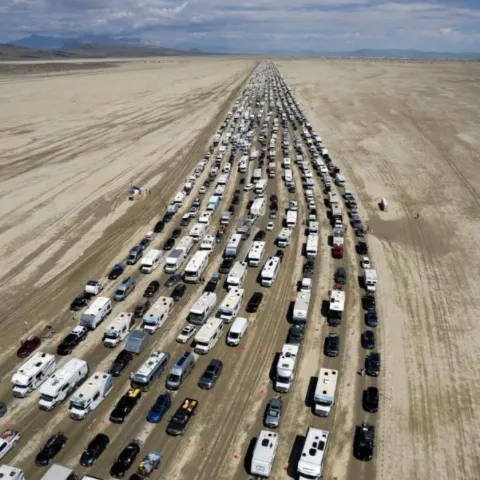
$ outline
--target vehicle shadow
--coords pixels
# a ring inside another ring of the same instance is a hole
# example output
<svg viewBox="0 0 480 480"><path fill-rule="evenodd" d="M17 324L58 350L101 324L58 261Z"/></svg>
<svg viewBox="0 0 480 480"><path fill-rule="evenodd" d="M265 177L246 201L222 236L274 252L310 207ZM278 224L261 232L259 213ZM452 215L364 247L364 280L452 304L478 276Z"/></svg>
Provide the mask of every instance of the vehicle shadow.
<svg viewBox="0 0 480 480"><path fill-rule="evenodd" d="M297 470L297 466L299 461L301 457L302 450L305 443L305 437L300 435L296 435L290 454L288 461L288 466L287 464L286 471L288 476L293 479L298 479L299 477Z"/></svg>

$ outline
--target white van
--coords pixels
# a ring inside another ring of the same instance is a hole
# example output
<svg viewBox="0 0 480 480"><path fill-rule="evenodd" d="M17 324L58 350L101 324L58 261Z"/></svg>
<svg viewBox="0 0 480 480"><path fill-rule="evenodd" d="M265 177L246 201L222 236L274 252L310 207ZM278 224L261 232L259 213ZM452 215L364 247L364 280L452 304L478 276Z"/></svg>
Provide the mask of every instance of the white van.
<svg viewBox="0 0 480 480"><path fill-rule="evenodd" d="M227 345L234 346L239 345L241 340L246 332L248 328L248 319L244 317L237 317L233 323L229 331L226 341Z"/></svg>
<svg viewBox="0 0 480 480"><path fill-rule="evenodd" d="M253 452L251 464L251 474L255 476L268 478L271 475L278 446L278 434L267 430L264 430L260 432Z"/></svg>

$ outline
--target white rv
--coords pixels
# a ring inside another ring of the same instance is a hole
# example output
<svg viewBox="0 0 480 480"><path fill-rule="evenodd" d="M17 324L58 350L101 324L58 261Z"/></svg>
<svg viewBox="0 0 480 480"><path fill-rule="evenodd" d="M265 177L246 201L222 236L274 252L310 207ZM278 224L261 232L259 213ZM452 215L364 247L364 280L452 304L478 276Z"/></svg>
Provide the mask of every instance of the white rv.
<svg viewBox="0 0 480 480"><path fill-rule="evenodd" d="M263 257L265 250L266 243L263 241L254 241L250 250L247 257L248 265L252 267L255 267L259 265Z"/></svg>
<svg viewBox="0 0 480 480"><path fill-rule="evenodd" d="M341 323L343 313L345 304L345 291L334 289L330 292L330 299L328 317L328 323L333 326L338 325Z"/></svg>
<svg viewBox="0 0 480 480"><path fill-rule="evenodd" d="M54 373L40 388L40 392L39 409L49 411L66 399L85 379L89 373L87 361L79 359L73 358L61 368Z"/></svg>
<svg viewBox="0 0 480 480"><path fill-rule="evenodd" d="M252 475L267 478L271 475L278 446L278 434L267 430L262 430L259 435L253 452L251 466L250 470Z"/></svg>
<svg viewBox="0 0 480 480"><path fill-rule="evenodd" d="M233 287L231 288L221 304L218 311L218 316L223 319L226 323L230 323L239 312L243 303L244 297L244 290L240 288Z"/></svg>
<svg viewBox="0 0 480 480"><path fill-rule="evenodd" d="M186 196L186 194L184 191L180 191L178 192L177 192L174 198L174 203L178 204L179 206L183 206L183 203Z"/></svg>
<svg viewBox="0 0 480 480"><path fill-rule="evenodd" d="M305 443L297 466L298 476L298 480L320 480L323 475L323 467L328 448L329 432L325 430L309 427L307 433Z"/></svg>
<svg viewBox="0 0 480 480"><path fill-rule="evenodd" d="M243 174L247 172L247 163L246 161L241 159L239 162L238 167L238 172Z"/></svg>
<svg viewBox="0 0 480 480"><path fill-rule="evenodd" d="M257 217L265 215L266 207L266 201L265 197L259 197L253 201L253 203L250 209L250 213L253 215L257 216Z"/></svg>
<svg viewBox="0 0 480 480"><path fill-rule="evenodd" d="M29 359L16 371L12 377L12 392L14 397L20 398L24 398L31 392L36 389L50 377L56 371L56 360L54 355L41 352L37 352Z"/></svg>
<svg viewBox="0 0 480 480"><path fill-rule="evenodd" d="M319 230L319 222L317 221L312 221L309 221L308 228L309 234L317 234L318 236Z"/></svg>
<svg viewBox="0 0 480 480"><path fill-rule="evenodd" d="M268 183L268 180L266 179L260 179L260 180L256 182L254 190L255 193L261 195L259 194L263 194L266 191Z"/></svg>
<svg viewBox="0 0 480 480"><path fill-rule="evenodd" d="M314 234L310 233L307 238L306 249L306 255L308 259L312 259L316 258L318 250L318 241L319 239L318 234Z"/></svg>
<svg viewBox="0 0 480 480"><path fill-rule="evenodd" d="M174 302L173 298L161 296L153 305L144 316L142 325L143 329L151 334L155 333L165 322L173 308Z"/></svg>
<svg viewBox="0 0 480 480"><path fill-rule="evenodd" d="M182 249L174 248L166 259L164 267L164 271L167 273L173 273L177 271L181 266L185 260L187 256L186 250Z"/></svg>
<svg viewBox="0 0 480 480"><path fill-rule="evenodd" d="M231 236L225 248L224 255L226 257L236 257L239 251L242 238L241 234L236 233Z"/></svg>
<svg viewBox="0 0 480 480"><path fill-rule="evenodd" d="M218 179L218 185L223 186L227 184L229 178L229 174L224 172L224 173L221 174Z"/></svg>
<svg viewBox="0 0 480 480"><path fill-rule="evenodd" d="M338 377L338 371L324 368L320 368L318 379L314 395L314 410L316 415L323 416L328 416L332 407L335 403L335 395Z"/></svg>
<svg viewBox="0 0 480 480"><path fill-rule="evenodd" d="M262 179L262 169L260 168L255 168L253 172L253 183L255 183Z"/></svg>
<svg viewBox="0 0 480 480"><path fill-rule="evenodd" d="M201 224L203 224L206 226L210 225L211 220L212 216L212 212L210 211L205 211L200 214L198 222ZM217 195L217 193L214 194Z"/></svg>
<svg viewBox="0 0 480 480"><path fill-rule="evenodd" d="M297 323L306 323L308 318L308 312L310 300L310 292L298 292L294 306L292 320Z"/></svg>
<svg viewBox="0 0 480 480"><path fill-rule="evenodd" d="M289 210L291 209L287 210L286 223L287 228L294 229L297 223L298 212L295 210Z"/></svg>
<svg viewBox="0 0 480 480"><path fill-rule="evenodd" d="M146 254L141 260L141 271L147 274L152 273L161 263L163 259L163 251L155 249L150 249Z"/></svg>
<svg viewBox="0 0 480 480"><path fill-rule="evenodd" d="M271 287L276 279L280 265L280 257L274 256L268 259L261 272L261 285L265 287Z"/></svg>
<svg viewBox="0 0 480 480"><path fill-rule="evenodd" d="M221 336L223 329L224 324L222 318L212 317L207 320L207 322L199 329L194 338L195 342L195 347L194 352L201 354L206 354L214 347L218 340Z"/></svg>
<svg viewBox="0 0 480 480"><path fill-rule="evenodd" d="M116 317L110 325L108 325L105 331L103 339L103 345L106 347L114 348L122 341L124 340L135 326L135 322L133 317L133 313L122 312Z"/></svg>
<svg viewBox="0 0 480 480"><path fill-rule="evenodd" d="M9 465L0 465L0 479L9 480L25 480L25 476L23 470L20 469Z"/></svg>
<svg viewBox="0 0 480 480"><path fill-rule="evenodd" d="M376 290L377 280L377 273L375 269L365 269L364 272L364 282L366 290L374 292Z"/></svg>
<svg viewBox="0 0 480 480"><path fill-rule="evenodd" d="M207 227L204 223L196 223L191 229L189 233L189 235L193 240L196 243L200 242L203 238L205 234Z"/></svg>
<svg viewBox="0 0 480 480"><path fill-rule="evenodd" d="M85 384L80 387L76 393L72 396L70 408L70 417L75 420L82 420L87 417L88 413L96 409L97 407L110 392L113 388L112 379L112 375L101 372L95 372L88 380Z"/></svg>
<svg viewBox="0 0 480 480"><path fill-rule="evenodd" d="M225 192L226 186L224 185L219 185L215 188L214 193L214 195L219 197L222 198ZM201 216L199 221L202 221ZM208 221L209 224L210 220L210 218ZM205 213L207 213L206 211Z"/></svg>
<svg viewBox="0 0 480 480"><path fill-rule="evenodd" d="M274 387L276 391L285 393L289 391L292 385L294 380L299 349L299 345L288 344L284 344L277 364L276 371L275 383Z"/></svg>
<svg viewBox="0 0 480 480"><path fill-rule="evenodd" d="M329 192L328 195L328 202L330 207L332 207L335 205L339 205L341 201L341 199L337 192Z"/></svg>
<svg viewBox="0 0 480 480"><path fill-rule="evenodd" d="M111 313L112 309L112 304L110 298L106 297L97 297L92 303L85 311L81 316L80 321L80 325L89 329L92 330L96 329L99 324Z"/></svg>
<svg viewBox="0 0 480 480"><path fill-rule="evenodd" d="M246 276L247 272L247 262L235 262L231 270L230 271L226 281L228 288L233 287L241 287Z"/></svg>
<svg viewBox="0 0 480 480"><path fill-rule="evenodd" d="M143 391L148 391L152 385L152 384L161 374L165 369L170 358L169 353L160 351L153 351L147 359L135 373L131 375L131 382L132 388L139 389Z"/></svg>
<svg viewBox="0 0 480 480"><path fill-rule="evenodd" d="M206 235L200 245L200 250L203 250L212 253L216 245L216 240L214 235Z"/></svg>
<svg viewBox="0 0 480 480"><path fill-rule="evenodd" d="M216 293L212 292L204 292L201 296L194 304L191 308L189 313L187 317L187 321L195 325L203 325L212 312L215 307L217 301L217 297Z"/></svg>
<svg viewBox="0 0 480 480"><path fill-rule="evenodd" d="M290 243L291 238L293 231L291 228L282 228L276 240L277 246L281 248L286 248Z"/></svg>
<svg viewBox="0 0 480 480"><path fill-rule="evenodd" d="M205 251L197 251L193 256L187 265L185 269L184 276L184 281L187 283L195 283L199 282L208 264L209 252Z"/></svg>

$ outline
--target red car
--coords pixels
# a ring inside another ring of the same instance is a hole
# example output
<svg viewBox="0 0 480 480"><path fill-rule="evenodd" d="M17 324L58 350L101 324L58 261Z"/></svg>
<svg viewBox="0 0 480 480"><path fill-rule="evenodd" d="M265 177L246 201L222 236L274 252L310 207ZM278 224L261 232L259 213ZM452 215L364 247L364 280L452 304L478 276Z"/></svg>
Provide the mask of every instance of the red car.
<svg viewBox="0 0 480 480"><path fill-rule="evenodd" d="M30 336L27 340L23 341L22 342L21 346L17 351L17 357L21 358L25 358L27 357L40 346L41 342L41 339L37 336Z"/></svg>
<svg viewBox="0 0 480 480"><path fill-rule="evenodd" d="M334 259L335 258L343 258L344 250L343 246L334 246L332 251Z"/></svg>

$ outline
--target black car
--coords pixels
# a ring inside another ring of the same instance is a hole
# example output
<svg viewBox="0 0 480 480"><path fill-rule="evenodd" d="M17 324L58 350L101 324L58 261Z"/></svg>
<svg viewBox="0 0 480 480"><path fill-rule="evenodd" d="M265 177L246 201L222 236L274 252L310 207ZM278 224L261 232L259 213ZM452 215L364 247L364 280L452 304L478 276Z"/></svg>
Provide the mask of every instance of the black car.
<svg viewBox="0 0 480 480"><path fill-rule="evenodd" d="M36 465L40 466L44 466L48 465L51 461L60 451L65 445L68 439L63 433L59 432L60 433L55 434L50 437L37 455L35 461Z"/></svg>
<svg viewBox="0 0 480 480"><path fill-rule="evenodd" d="M124 270L124 266L120 264L116 264L109 273L108 275L108 279L113 280L117 279L119 276L123 274Z"/></svg>
<svg viewBox="0 0 480 480"><path fill-rule="evenodd" d="M184 435L187 426L192 417L196 414L196 410L198 406L198 401L194 399L186 398L181 406L177 410L173 417L171 419L168 425L166 430L167 434L175 436Z"/></svg>
<svg viewBox="0 0 480 480"><path fill-rule="evenodd" d="M216 272L211 277L206 286L204 290L204 292L208 292L212 293L215 292L217 286L221 278L221 274Z"/></svg>
<svg viewBox="0 0 480 480"><path fill-rule="evenodd" d="M189 217L184 216L181 221L180 224L183 227L185 227L189 225L191 218Z"/></svg>
<svg viewBox="0 0 480 480"><path fill-rule="evenodd" d="M206 369L200 378L198 384L200 388L205 389L212 389L215 385L218 379L222 372L223 368L223 364L220 360L214 359L210 361L210 362Z"/></svg>
<svg viewBox="0 0 480 480"><path fill-rule="evenodd" d="M375 445L375 427L363 422L361 425L356 427L354 442L354 455L358 460L365 461L371 460L373 457L373 453Z"/></svg>
<svg viewBox="0 0 480 480"><path fill-rule="evenodd" d="M154 280L150 282L150 283L147 287L144 292L143 297L148 298L149 298L153 297L160 287L160 283L156 280Z"/></svg>
<svg viewBox="0 0 480 480"><path fill-rule="evenodd" d="M150 240L147 238L143 238L145 239L142 239L138 246L140 248L143 250L146 250L150 244Z"/></svg>
<svg viewBox="0 0 480 480"><path fill-rule="evenodd" d="M277 250L275 254L275 256L279 258L280 260L280 262L282 262L284 257L284 251L282 250Z"/></svg>
<svg viewBox="0 0 480 480"><path fill-rule="evenodd" d="M77 296L72 302L70 306L70 310L73 311L78 311L87 306L89 303L91 299L91 295L85 292L83 292Z"/></svg>
<svg viewBox="0 0 480 480"><path fill-rule="evenodd" d="M277 195L273 194L272 194L270 198L270 201L276 203L278 202L278 198Z"/></svg>
<svg viewBox="0 0 480 480"><path fill-rule="evenodd" d="M134 318L139 318L143 317L146 312L147 312L151 305L151 301L147 298L144 298L138 302L134 309Z"/></svg>
<svg viewBox="0 0 480 480"><path fill-rule="evenodd" d="M180 228L176 228L172 233L172 237L173 239L177 239L181 234L181 230Z"/></svg>
<svg viewBox="0 0 480 480"><path fill-rule="evenodd" d="M336 272L335 275L335 279L336 283L343 285L345 285L347 280L347 270L343 267L339 267Z"/></svg>
<svg viewBox="0 0 480 480"><path fill-rule="evenodd" d="M173 218L174 214L170 212L169 212L165 214L163 220L164 223L169 223Z"/></svg>
<svg viewBox="0 0 480 480"><path fill-rule="evenodd" d="M181 275L177 274L174 274L168 278L164 285L168 288L173 286L181 281L182 279Z"/></svg>
<svg viewBox="0 0 480 480"><path fill-rule="evenodd" d="M78 326L67 335L58 346L57 351L57 355L69 355L80 343L86 339L88 331L85 327Z"/></svg>
<svg viewBox="0 0 480 480"><path fill-rule="evenodd" d="M122 350L117 356L113 362L109 372L114 378L120 376L132 360L133 358L133 354L126 350Z"/></svg>
<svg viewBox="0 0 480 480"><path fill-rule="evenodd" d="M231 203L233 204L231 205L238 205L239 203L239 199L236 195L235 198L234 196Z"/></svg>
<svg viewBox="0 0 480 480"><path fill-rule="evenodd" d="M163 248L166 251L170 250L174 247L175 243L175 239L173 238L168 238L165 242Z"/></svg>
<svg viewBox="0 0 480 480"><path fill-rule="evenodd" d="M296 345L300 345L303 341L305 334L305 325L303 324L297 324L292 326L289 330L287 339L287 343Z"/></svg>
<svg viewBox="0 0 480 480"><path fill-rule="evenodd" d="M260 292L255 292L250 299L245 310L250 313L256 313L263 299L263 294Z"/></svg>
<svg viewBox="0 0 480 480"><path fill-rule="evenodd" d="M239 185L244 185L245 183L245 178L241 178L239 183L241 184Z"/></svg>
<svg viewBox="0 0 480 480"><path fill-rule="evenodd" d="M376 308L376 305L375 296L373 292L367 292L362 298L362 303L363 307L365 310L374 309Z"/></svg>
<svg viewBox="0 0 480 480"><path fill-rule="evenodd" d="M315 266L315 264L313 260L307 260L303 266L303 277L307 278L311 278L313 274Z"/></svg>
<svg viewBox="0 0 480 480"><path fill-rule="evenodd" d="M234 264L234 260L230 258L224 258L219 268L219 272L224 274L228 274L232 268L233 264Z"/></svg>
<svg viewBox="0 0 480 480"><path fill-rule="evenodd" d="M363 332L361 339L361 343L363 348L368 349L373 349L375 346L375 336L373 331L371 330L367 330Z"/></svg>
<svg viewBox="0 0 480 480"><path fill-rule="evenodd" d="M288 189L289 193L296 193L296 187L292 185L292 187L291 185Z"/></svg>
<svg viewBox="0 0 480 480"><path fill-rule="evenodd" d="M233 214L235 213L235 207L232 201L232 204L229 206L228 211L229 212Z"/></svg>
<svg viewBox="0 0 480 480"><path fill-rule="evenodd" d="M253 200L251 200L247 203L246 208L248 210L252 207L253 203Z"/></svg>
<svg viewBox="0 0 480 480"><path fill-rule="evenodd" d="M372 413L378 412L379 406L379 392L377 387L370 386L363 391L362 404L365 411Z"/></svg>
<svg viewBox="0 0 480 480"><path fill-rule="evenodd" d="M329 356L330 357L335 357L339 355L340 343L340 335L331 333L325 338L324 351L325 355Z"/></svg>
<svg viewBox="0 0 480 480"><path fill-rule="evenodd" d="M95 436L90 442L82 454L80 460L80 464L85 467L89 467L93 465L98 458L104 451L107 447L110 441L108 436L100 433Z"/></svg>
<svg viewBox="0 0 480 480"><path fill-rule="evenodd" d="M186 285L182 284L178 284L180 285L176 285L171 294L171 299L172 297L174 301L179 301L183 296L186 290Z"/></svg>
<svg viewBox="0 0 480 480"><path fill-rule="evenodd" d="M368 327L374 328L378 326L378 318L377 313L373 308L366 312L365 317L365 322Z"/></svg>
<svg viewBox="0 0 480 480"><path fill-rule="evenodd" d="M110 475L115 478L122 478L135 461L137 456L140 451L140 441L134 440L124 448L118 457L115 461L110 470Z"/></svg>
<svg viewBox="0 0 480 480"><path fill-rule="evenodd" d="M369 376L377 377L379 375L380 371L380 367L381 363L380 358L380 354L377 352L372 352L366 357L365 362L365 373Z"/></svg>
<svg viewBox="0 0 480 480"><path fill-rule="evenodd" d="M112 411L110 415L110 421L113 423L123 423L125 419L131 412L141 398L141 391L138 389L130 389L126 394L122 396Z"/></svg>
<svg viewBox="0 0 480 480"><path fill-rule="evenodd" d="M253 241L263 241L265 239L266 233L264 230L259 230L255 235L253 239Z"/></svg>
<svg viewBox="0 0 480 480"><path fill-rule="evenodd" d="M163 232L163 231L165 227L165 222L161 220L157 222L154 227L154 231L155 233L159 233Z"/></svg>

